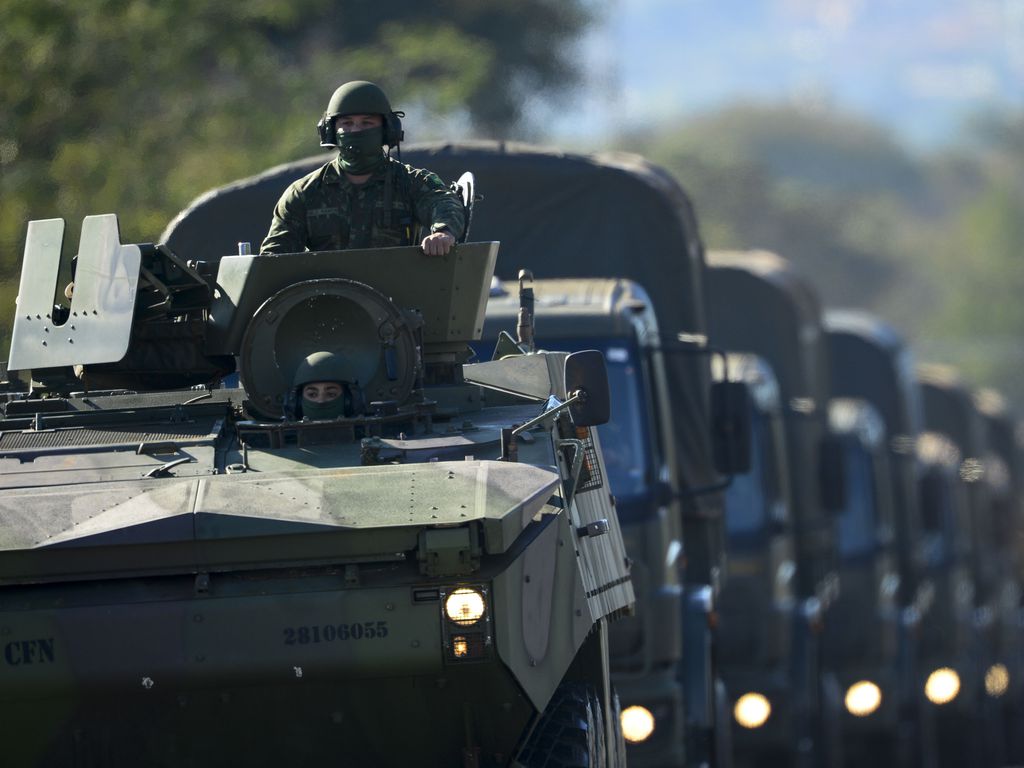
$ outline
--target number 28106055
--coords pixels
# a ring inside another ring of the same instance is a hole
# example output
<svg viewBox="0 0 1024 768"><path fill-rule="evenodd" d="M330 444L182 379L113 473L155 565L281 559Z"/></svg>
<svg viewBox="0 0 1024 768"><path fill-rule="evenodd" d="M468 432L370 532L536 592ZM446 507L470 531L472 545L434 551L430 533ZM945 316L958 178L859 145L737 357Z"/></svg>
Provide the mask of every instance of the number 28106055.
<svg viewBox="0 0 1024 768"><path fill-rule="evenodd" d="M377 640L387 638L389 631L387 621L372 621L291 627L284 628L284 645L300 645L346 641Z"/></svg>

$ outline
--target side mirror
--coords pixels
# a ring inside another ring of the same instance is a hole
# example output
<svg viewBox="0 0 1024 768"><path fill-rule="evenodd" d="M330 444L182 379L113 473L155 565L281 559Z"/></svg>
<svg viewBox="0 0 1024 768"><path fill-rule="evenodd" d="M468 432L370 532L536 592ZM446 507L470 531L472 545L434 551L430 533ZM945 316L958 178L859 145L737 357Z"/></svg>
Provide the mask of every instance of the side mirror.
<svg viewBox="0 0 1024 768"><path fill-rule="evenodd" d="M824 509L834 513L842 512L846 504L847 485L844 441L840 436L830 434L823 437L819 445L819 475L821 502Z"/></svg>
<svg viewBox="0 0 1024 768"><path fill-rule="evenodd" d="M747 384L741 381L720 381L713 384L711 389L712 447L715 471L723 475L743 474L750 471L751 463L751 407L750 396Z"/></svg>
<svg viewBox="0 0 1024 768"><path fill-rule="evenodd" d="M569 406L570 417L575 425L583 427L596 426L609 422L610 416L610 391L604 355L598 350L585 350L568 355L564 364L564 375L566 391L570 397L576 392L580 392L584 395Z"/></svg>

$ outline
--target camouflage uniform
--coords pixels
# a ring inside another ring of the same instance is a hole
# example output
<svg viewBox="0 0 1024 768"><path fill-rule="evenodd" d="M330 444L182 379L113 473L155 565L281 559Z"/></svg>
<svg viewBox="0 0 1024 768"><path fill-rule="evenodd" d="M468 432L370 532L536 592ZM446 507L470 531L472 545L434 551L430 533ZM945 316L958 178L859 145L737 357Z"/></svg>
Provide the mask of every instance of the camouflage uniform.
<svg viewBox="0 0 1024 768"><path fill-rule="evenodd" d="M465 228L464 207L458 194L448 188L436 174L413 168L387 156L366 182L360 185L352 184L346 177L337 159L291 184L277 203L270 229L260 248L262 254L395 246L417 244L429 232L447 231L458 240Z"/></svg>

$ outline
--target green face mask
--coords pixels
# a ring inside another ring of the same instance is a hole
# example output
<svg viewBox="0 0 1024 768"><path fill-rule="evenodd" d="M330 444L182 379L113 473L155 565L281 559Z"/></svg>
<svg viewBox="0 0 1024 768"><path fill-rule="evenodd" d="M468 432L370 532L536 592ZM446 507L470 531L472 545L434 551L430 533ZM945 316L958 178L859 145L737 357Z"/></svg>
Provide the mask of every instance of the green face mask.
<svg viewBox="0 0 1024 768"><path fill-rule="evenodd" d="M313 420L326 420L338 418L344 415L345 399L344 393L334 400L322 403L313 402L305 398L302 399L302 411L303 417Z"/></svg>
<svg viewBox="0 0 1024 768"><path fill-rule="evenodd" d="M345 172L357 175L370 173L382 162L384 155L382 150L383 138L383 127L379 126L352 133L339 133L337 137L339 152L340 165Z"/></svg>

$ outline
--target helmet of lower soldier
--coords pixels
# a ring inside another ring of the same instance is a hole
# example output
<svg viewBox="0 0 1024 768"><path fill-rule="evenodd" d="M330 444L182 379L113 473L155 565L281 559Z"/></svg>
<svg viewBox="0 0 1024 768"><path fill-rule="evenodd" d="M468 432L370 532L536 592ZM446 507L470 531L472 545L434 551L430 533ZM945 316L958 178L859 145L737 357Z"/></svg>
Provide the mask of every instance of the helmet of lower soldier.
<svg viewBox="0 0 1024 768"><path fill-rule="evenodd" d="M293 381L293 389L286 407L286 413L293 417L306 417L316 419L330 419L342 416L352 416L359 410L360 400L357 389L347 380L344 362L340 356L330 352L322 351L307 356L298 366ZM303 397L303 387L314 382L336 382L342 390L336 399L325 402L306 401Z"/></svg>
<svg viewBox="0 0 1024 768"><path fill-rule="evenodd" d="M340 383L345 381L347 373L342 358L333 352L320 351L307 356L298 366L293 381L293 387L301 387L308 383L315 382L331 381Z"/></svg>

